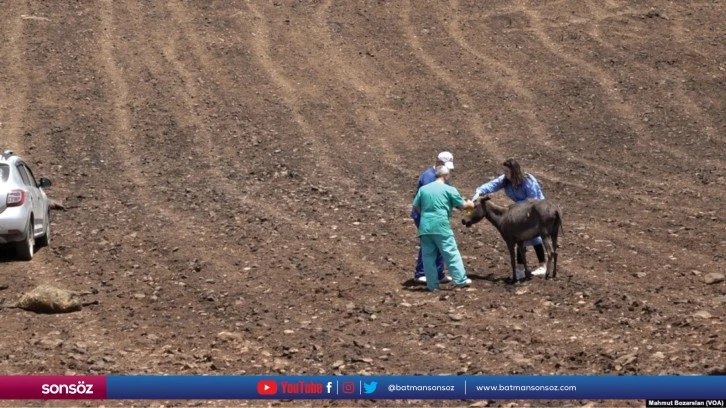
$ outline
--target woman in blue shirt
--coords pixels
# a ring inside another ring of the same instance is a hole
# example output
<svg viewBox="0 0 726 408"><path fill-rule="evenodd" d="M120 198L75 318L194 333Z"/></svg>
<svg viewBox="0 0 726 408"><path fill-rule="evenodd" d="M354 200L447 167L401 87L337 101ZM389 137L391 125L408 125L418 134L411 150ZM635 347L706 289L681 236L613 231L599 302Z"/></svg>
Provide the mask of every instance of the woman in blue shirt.
<svg viewBox="0 0 726 408"><path fill-rule="evenodd" d="M506 195L517 204L523 203L529 200L540 200L545 198L541 190L540 184L535 177L528 173L523 173L518 162L513 159L508 159L503 164L503 172L504 174L478 187L472 201L476 200L481 195L490 194L503 189ZM546 264L545 253L541 237L536 237L535 239L525 242L525 246L533 246L539 261L539 267L532 272L533 275L544 275L546 271ZM524 275L524 258L525 254L517 248L517 259L516 274L518 277Z"/></svg>

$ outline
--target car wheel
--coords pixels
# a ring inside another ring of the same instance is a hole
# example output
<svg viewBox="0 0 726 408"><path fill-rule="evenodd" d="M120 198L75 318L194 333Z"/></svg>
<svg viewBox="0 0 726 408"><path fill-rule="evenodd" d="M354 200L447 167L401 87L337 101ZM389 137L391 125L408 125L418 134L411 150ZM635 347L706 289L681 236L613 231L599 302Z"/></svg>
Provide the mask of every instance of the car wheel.
<svg viewBox="0 0 726 408"><path fill-rule="evenodd" d="M32 219L28 224L28 230L26 233L26 238L22 241L18 243L16 249L18 257L22 260L27 261L32 260L34 253L34 248L35 244L33 223Z"/></svg>
<svg viewBox="0 0 726 408"><path fill-rule="evenodd" d="M51 231L50 214L49 210L45 217L44 226L45 234L37 239L36 245L38 248L50 246Z"/></svg>

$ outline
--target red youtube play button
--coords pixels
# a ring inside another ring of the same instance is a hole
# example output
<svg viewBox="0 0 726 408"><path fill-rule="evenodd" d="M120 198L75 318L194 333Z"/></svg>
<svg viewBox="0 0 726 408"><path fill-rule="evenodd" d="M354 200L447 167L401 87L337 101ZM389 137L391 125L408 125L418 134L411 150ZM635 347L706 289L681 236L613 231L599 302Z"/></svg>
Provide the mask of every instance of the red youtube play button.
<svg viewBox="0 0 726 408"><path fill-rule="evenodd" d="M273 395L277 393L277 389L278 385L277 385L276 381L270 380L260 380L257 384L257 390L258 394L263 395Z"/></svg>

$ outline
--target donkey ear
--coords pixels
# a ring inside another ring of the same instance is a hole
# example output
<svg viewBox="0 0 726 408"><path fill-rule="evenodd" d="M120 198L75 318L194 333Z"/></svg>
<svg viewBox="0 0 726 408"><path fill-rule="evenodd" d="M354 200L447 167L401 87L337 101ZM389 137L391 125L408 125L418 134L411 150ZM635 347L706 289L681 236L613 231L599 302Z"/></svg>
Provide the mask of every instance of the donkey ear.
<svg viewBox="0 0 726 408"><path fill-rule="evenodd" d="M491 199L490 195L486 194L488 195L480 196L479 199L482 203L483 202L487 201Z"/></svg>

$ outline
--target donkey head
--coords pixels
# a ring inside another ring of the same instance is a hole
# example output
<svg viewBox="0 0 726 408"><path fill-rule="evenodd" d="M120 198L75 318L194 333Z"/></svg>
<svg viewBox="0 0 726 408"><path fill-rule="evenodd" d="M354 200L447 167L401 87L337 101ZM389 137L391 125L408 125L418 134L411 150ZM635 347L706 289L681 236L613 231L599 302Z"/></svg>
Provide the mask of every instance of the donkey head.
<svg viewBox="0 0 726 408"><path fill-rule="evenodd" d="M466 226L467 228L474 224L478 223L482 219L485 217L485 202L491 199L489 195L484 195L486 196L481 196L474 201L475 206L473 209L465 210L464 215L462 218L462 224Z"/></svg>

